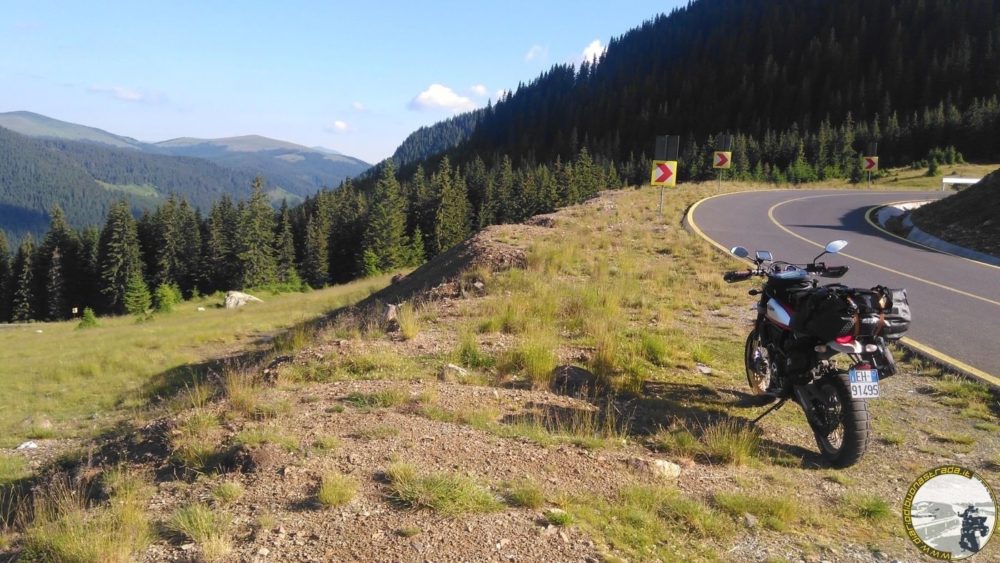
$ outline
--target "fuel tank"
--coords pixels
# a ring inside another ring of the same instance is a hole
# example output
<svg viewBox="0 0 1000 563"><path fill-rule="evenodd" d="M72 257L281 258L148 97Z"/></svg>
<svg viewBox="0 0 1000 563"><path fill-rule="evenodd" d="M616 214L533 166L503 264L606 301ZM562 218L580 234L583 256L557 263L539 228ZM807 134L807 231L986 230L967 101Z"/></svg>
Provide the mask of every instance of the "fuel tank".
<svg viewBox="0 0 1000 563"><path fill-rule="evenodd" d="M768 320L777 325L786 329L790 327L792 312L793 311L776 299L772 298L767 301L765 315Z"/></svg>

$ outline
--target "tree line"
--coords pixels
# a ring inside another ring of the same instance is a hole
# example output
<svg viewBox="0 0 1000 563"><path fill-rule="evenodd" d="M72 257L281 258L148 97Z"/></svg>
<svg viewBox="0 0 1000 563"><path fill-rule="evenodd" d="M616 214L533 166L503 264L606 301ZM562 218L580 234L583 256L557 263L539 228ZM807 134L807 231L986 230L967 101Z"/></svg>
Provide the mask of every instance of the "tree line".
<svg viewBox="0 0 1000 563"><path fill-rule="evenodd" d="M584 148L572 162L515 168L508 157L489 168L480 158L463 167L452 166L444 157L429 174L420 166L401 182L391 162L382 168L370 190L362 190L348 179L335 190L323 190L293 209L284 204L276 211L268 201L261 177L252 182L249 199L236 203L225 194L204 215L184 199L173 195L160 206L135 218L126 199L112 205L102 228L71 229L61 208L52 208L49 229L40 241L26 234L13 252L0 232L0 321L64 320L89 308L102 315L143 314L161 299L184 298L233 289L296 291L414 266L466 239L471 233L486 225L516 221L591 197L604 187L621 185L616 166L595 162Z"/></svg>

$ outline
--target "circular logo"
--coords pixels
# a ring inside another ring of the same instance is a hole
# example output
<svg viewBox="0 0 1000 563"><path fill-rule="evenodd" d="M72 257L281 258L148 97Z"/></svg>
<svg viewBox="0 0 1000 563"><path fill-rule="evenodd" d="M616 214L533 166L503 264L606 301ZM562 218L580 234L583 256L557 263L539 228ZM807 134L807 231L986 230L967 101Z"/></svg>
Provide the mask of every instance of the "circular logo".
<svg viewBox="0 0 1000 563"><path fill-rule="evenodd" d="M902 512L905 526L909 537L922 553L940 560L955 560L967 558L981 551L992 536L996 524L997 510L997 499L991 487L974 471L960 466L948 465L932 469L924 473L910 486L904 499Z"/></svg>

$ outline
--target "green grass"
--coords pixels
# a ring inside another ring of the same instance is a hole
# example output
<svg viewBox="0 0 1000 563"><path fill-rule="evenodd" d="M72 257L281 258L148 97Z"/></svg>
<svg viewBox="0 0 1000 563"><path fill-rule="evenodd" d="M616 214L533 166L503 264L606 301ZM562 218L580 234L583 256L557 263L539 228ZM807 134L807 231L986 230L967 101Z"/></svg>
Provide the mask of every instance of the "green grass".
<svg viewBox="0 0 1000 563"><path fill-rule="evenodd" d="M628 486L615 497L608 500L589 496L573 498L566 505L567 512L596 539L620 552L630 560L648 560L681 561L718 557L710 541L723 541L733 534L733 523L728 517L702 502L686 496L671 487L645 486Z"/></svg>
<svg viewBox="0 0 1000 563"><path fill-rule="evenodd" d="M167 521L166 525L169 530L188 539L197 543L201 550L203 559L207 561L220 561L227 557L232 551L232 546L229 534L231 523L230 517L220 512L216 512L206 505L200 504L190 504L176 510Z"/></svg>
<svg viewBox="0 0 1000 563"><path fill-rule="evenodd" d="M714 499L717 505L725 511L736 517L740 517L745 514L751 514L759 518L762 524L771 530L784 531L799 519L799 509L794 501L786 497L763 496L740 493L724 493L720 492L715 494Z"/></svg>
<svg viewBox="0 0 1000 563"><path fill-rule="evenodd" d="M502 509L503 505L490 491L463 475L442 472L419 475L414 465L398 462L389 466L385 473L390 485L390 498L403 505L413 508L426 508L445 516L454 517L462 514L494 512Z"/></svg>
<svg viewBox="0 0 1000 563"><path fill-rule="evenodd" d="M554 353L554 344L551 339L538 335L530 335L521 340L513 349L506 352L501 356L498 367L499 371L504 374L510 374L523 375L537 387L548 387L552 377L552 373L557 366L557 359Z"/></svg>
<svg viewBox="0 0 1000 563"><path fill-rule="evenodd" d="M136 408L146 405L149 391L158 386L173 384L162 376L172 369L182 379L175 385L183 387L184 366L226 356L237 350L249 348L264 333L283 330L303 320L319 316L333 309L355 302L388 283L388 275L307 293L264 296L265 302L233 310L217 308L222 299L219 295L179 304L173 313L138 325L131 317L101 318L99 327L76 331L77 320L55 323L33 323L3 330L4 345L0 349L0 447L13 447L26 439L33 431L21 421L45 418L53 422L53 437L91 436L134 414Z"/></svg>
<svg viewBox="0 0 1000 563"><path fill-rule="evenodd" d="M352 405L359 408L386 408L400 405L406 402L409 397L409 393L400 388L391 388L371 393L364 393L356 392L350 393L345 400Z"/></svg>
<svg viewBox="0 0 1000 563"><path fill-rule="evenodd" d="M31 517L24 525L21 559L27 561L103 561L123 563L136 560L141 552L153 541L154 531L144 507L152 493L152 488L144 475L116 468L104 475L104 485L109 494L109 501L87 509L85 492L70 485L67 479L58 480L35 495Z"/></svg>
<svg viewBox="0 0 1000 563"><path fill-rule="evenodd" d="M28 476L29 474L28 465L24 457L16 454L12 454L0 453L0 487Z"/></svg>
<svg viewBox="0 0 1000 563"><path fill-rule="evenodd" d="M221 483L212 490L212 496L218 504L225 506L231 505L240 499L244 493L244 488L238 481L226 481Z"/></svg>
<svg viewBox="0 0 1000 563"><path fill-rule="evenodd" d="M760 437L760 431L756 428L731 418L731 420L714 424L706 428L701 438L704 454L714 462L740 466L747 465L759 455Z"/></svg>
<svg viewBox="0 0 1000 563"><path fill-rule="evenodd" d="M567 526L573 523L573 517L566 511L559 509L552 509L545 511L544 515L547 522L552 525L562 527Z"/></svg>
<svg viewBox="0 0 1000 563"><path fill-rule="evenodd" d="M660 430L651 437L652 445L657 449L671 455L683 458L693 459L703 451L702 445L698 438L687 428L680 425L669 427Z"/></svg>
<svg viewBox="0 0 1000 563"><path fill-rule="evenodd" d="M535 481L529 478L525 478L509 484L505 493L506 502L512 506L534 509L540 508L545 502L545 497L544 493Z"/></svg>
<svg viewBox="0 0 1000 563"><path fill-rule="evenodd" d="M256 446L266 444L273 444L278 445L291 452L298 450L300 446L299 442L296 438L285 433L280 427L261 426L242 429L234 438L234 444L246 446Z"/></svg>
<svg viewBox="0 0 1000 563"><path fill-rule="evenodd" d="M463 366L473 369L488 368L494 366L496 362L493 357L483 352L480 347L474 333L468 332L462 332L459 336L459 343L453 355L456 361Z"/></svg>
<svg viewBox="0 0 1000 563"><path fill-rule="evenodd" d="M420 330L419 311L417 307L410 303L404 303L397 308L397 321L399 325L400 334L404 340L411 340L416 337Z"/></svg>
<svg viewBox="0 0 1000 563"><path fill-rule="evenodd" d="M319 436L313 440L312 444L313 448L319 451L328 452L335 450L341 446L340 440L334 436Z"/></svg>
<svg viewBox="0 0 1000 563"><path fill-rule="evenodd" d="M335 472L330 472L323 475L316 494L316 499L319 505L325 508L337 507L342 506L348 503L356 496L358 484L356 480L351 477Z"/></svg>
<svg viewBox="0 0 1000 563"><path fill-rule="evenodd" d="M848 497L845 501L848 507L849 515L862 518L862 519L874 522L887 520L894 514L888 502L877 496L867 495L856 496Z"/></svg>

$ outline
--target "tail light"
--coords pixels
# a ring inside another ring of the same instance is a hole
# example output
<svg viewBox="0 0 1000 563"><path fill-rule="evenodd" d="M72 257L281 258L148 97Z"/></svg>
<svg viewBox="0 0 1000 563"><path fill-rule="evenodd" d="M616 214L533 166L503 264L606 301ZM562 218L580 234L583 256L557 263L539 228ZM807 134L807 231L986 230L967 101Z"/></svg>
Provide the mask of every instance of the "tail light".
<svg viewBox="0 0 1000 563"><path fill-rule="evenodd" d="M844 335L846 336L835 337L835 342L839 344L848 344L853 343L854 339L853 335Z"/></svg>

